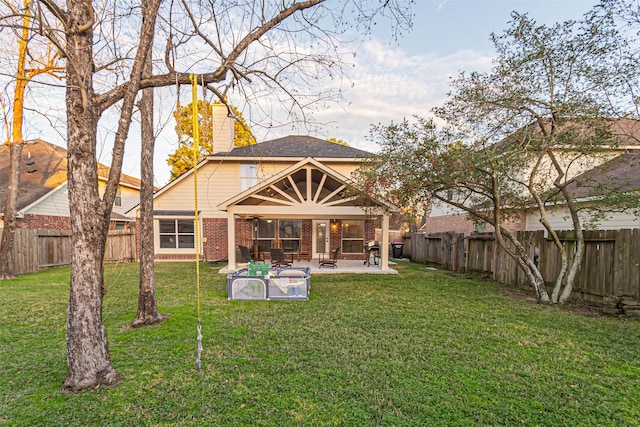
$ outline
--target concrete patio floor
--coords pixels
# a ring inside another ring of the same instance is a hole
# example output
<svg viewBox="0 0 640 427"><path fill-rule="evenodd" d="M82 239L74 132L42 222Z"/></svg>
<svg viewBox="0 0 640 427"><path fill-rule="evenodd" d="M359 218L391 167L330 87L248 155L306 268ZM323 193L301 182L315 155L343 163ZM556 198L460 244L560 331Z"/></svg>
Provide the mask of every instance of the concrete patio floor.
<svg viewBox="0 0 640 427"><path fill-rule="evenodd" d="M328 267L319 268L319 262L316 258L309 261L304 260L300 261L294 261L291 267L310 267L311 275L330 274L352 273L353 274L398 274L397 270L390 268L395 264L390 259L389 263L390 269L382 270L379 265L372 264L368 266L361 260L338 260L336 268L326 268ZM226 266L219 271L221 273L229 273L233 271ZM238 264L238 269L246 267L246 264Z"/></svg>

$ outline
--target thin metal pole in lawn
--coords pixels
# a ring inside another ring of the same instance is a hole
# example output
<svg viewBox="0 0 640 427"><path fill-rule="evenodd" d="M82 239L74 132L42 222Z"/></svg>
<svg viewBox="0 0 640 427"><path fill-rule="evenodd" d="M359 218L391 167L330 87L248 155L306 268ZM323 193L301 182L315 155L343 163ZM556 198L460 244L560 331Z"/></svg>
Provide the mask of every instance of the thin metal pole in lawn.
<svg viewBox="0 0 640 427"><path fill-rule="evenodd" d="M194 210L195 232L195 252L196 274L197 306L197 316L198 320L197 327L197 348L196 369L201 370L202 337L201 328L200 293L200 277L199 260L200 256L199 245L199 225L198 202L197 179L197 168L199 153L199 138L200 140L199 123L198 103L197 94L197 74L191 74L190 78L192 85L192 122L193 144L193 172L194 194Z"/></svg>

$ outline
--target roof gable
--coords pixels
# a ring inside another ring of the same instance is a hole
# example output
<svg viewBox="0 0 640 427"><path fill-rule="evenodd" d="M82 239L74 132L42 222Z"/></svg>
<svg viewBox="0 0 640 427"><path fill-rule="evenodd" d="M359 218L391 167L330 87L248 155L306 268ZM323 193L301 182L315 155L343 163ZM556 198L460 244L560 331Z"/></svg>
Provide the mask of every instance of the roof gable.
<svg viewBox="0 0 640 427"><path fill-rule="evenodd" d="M17 201L17 209L19 210L41 198L67 181L67 151L61 147L41 140L25 141L22 150L22 160L20 170L20 186ZM0 147L0 209L4 211L9 180L10 160L10 148L7 144Z"/></svg>

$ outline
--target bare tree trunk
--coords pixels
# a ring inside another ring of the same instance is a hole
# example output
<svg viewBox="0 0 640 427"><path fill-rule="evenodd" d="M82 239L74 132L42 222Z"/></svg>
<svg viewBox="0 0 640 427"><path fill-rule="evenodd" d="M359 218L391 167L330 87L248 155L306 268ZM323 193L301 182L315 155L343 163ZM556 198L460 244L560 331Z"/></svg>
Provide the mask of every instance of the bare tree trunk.
<svg viewBox="0 0 640 427"><path fill-rule="evenodd" d="M496 236L498 243L519 265L525 274L528 281L534 289L538 302L546 304L552 302L545 287L544 279L538 268L527 253L524 247L513 234L505 230L500 227L496 227ZM508 241L512 244L515 250L511 251L508 247L507 243L502 236L506 236Z"/></svg>
<svg viewBox="0 0 640 427"><path fill-rule="evenodd" d="M96 385L110 385L119 380L109 355L106 333L102 320L103 292L103 257L107 234L104 215L110 215L102 207L98 186L96 151L98 111L93 100L93 30L89 24L82 32L77 27L67 31L67 46L73 56L67 59L68 83L66 91L69 201L72 237L71 271L70 292L67 322L67 353L68 373L63 387L75 391ZM76 25L83 25L93 21L93 10L83 1L69 1L68 6L70 15L77 19Z"/></svg>
<svg viewBox="0 0 640 427"><path fill-rule="evenodd" d="M69 75L69 88L67 92L67 109L75 114L68 114L68 178L72 241L71 272L70 292L67 325L67 351L68 375L63 387L75 391L95 385L109 385L119 380L109 356L106 332L102 321L103 285L103 257L107 231L104 225L104 215L98 190L98 179L95 152L97 119L94 108L83 105L82 94L73 86L81 86L91 94L91 73L84 73L84 81L76 81L75 76ZM91 52L91 38L86 45L79 40L77 45L84 45L87 52ZM85 58L86 64L91 65L91 57ZM80 48L76 54L83 56Z"/></svg>
<svg viewBox="0 0 640 427"><path fill-rule="evenodd" d="M23 144L14 142L9 145L10 155L10 164L9 179L7 191L7 198L5 203L4 220L4 224L0 246L0 280L9 279L15 277L15 256L14 252L15 226L17 203L17 198L20 179L20 169L21 155Z"/></svg>
<svg viewBox="0 0 640 427"><path fill-rule="evenodd" d="M154 100L153 88L142 89L142 95L138 104L141 117L141 179L139 227L140 231L140 253L138 309L136 317L130 327L136 327L157 324L169 316L158 314L155 290L154 260L153 217L153 160L155 137L153 130L153 110ZM145 77L152 74L151 50L149 50L143 73Z"/></svg>
<svg viewBox="0 0 640 427"><path fill-rule="evenodd" d="M118 381L118 375L112 365L108 350L106 334L102 320L103 292L103 269L102 265L111 212L120 177L126 137L130 125L135 98L140 88L140 81L155 24L155 19L160 0L147 1L152 18L143 22L139 46L131 73L131 78L124 93L119 122L115 137L110 171L103 198L99 195L96 153L97 133L97 124L100 114L100 103L93 90L93 35L94 13L91 2L80 0L67 0L67 13L60 10L52 3L47 3L57 15L66 17L65 23L68 85L66 90L69 200L72 232L71 285L67 326L67 348L68 376L63 386L74 391L100 384L108 385Z"/></svg>

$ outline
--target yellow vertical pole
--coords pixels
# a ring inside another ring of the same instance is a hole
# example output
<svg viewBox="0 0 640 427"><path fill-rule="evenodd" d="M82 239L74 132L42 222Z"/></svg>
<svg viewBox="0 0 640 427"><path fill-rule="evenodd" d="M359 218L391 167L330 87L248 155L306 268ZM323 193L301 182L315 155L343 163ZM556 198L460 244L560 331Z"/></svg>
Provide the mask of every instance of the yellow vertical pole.
<svg viewBox="0 0 640 427"><path fill-rule="evenodd" d="M195 252L196 274L197 306L197 312L198 324L197 328L198 336L198 352L196 360L196 369L201 370L201 362L200 358L202 351L201 317L200 310L200 271L199 267L200 255L198 198L197 166L199 154L199 142L200 138L199 115L197 89L197 74L191 74L190 78L192 85L192 123L193 145L193 172L194 194L194 210L195 232Z"/></svg>

